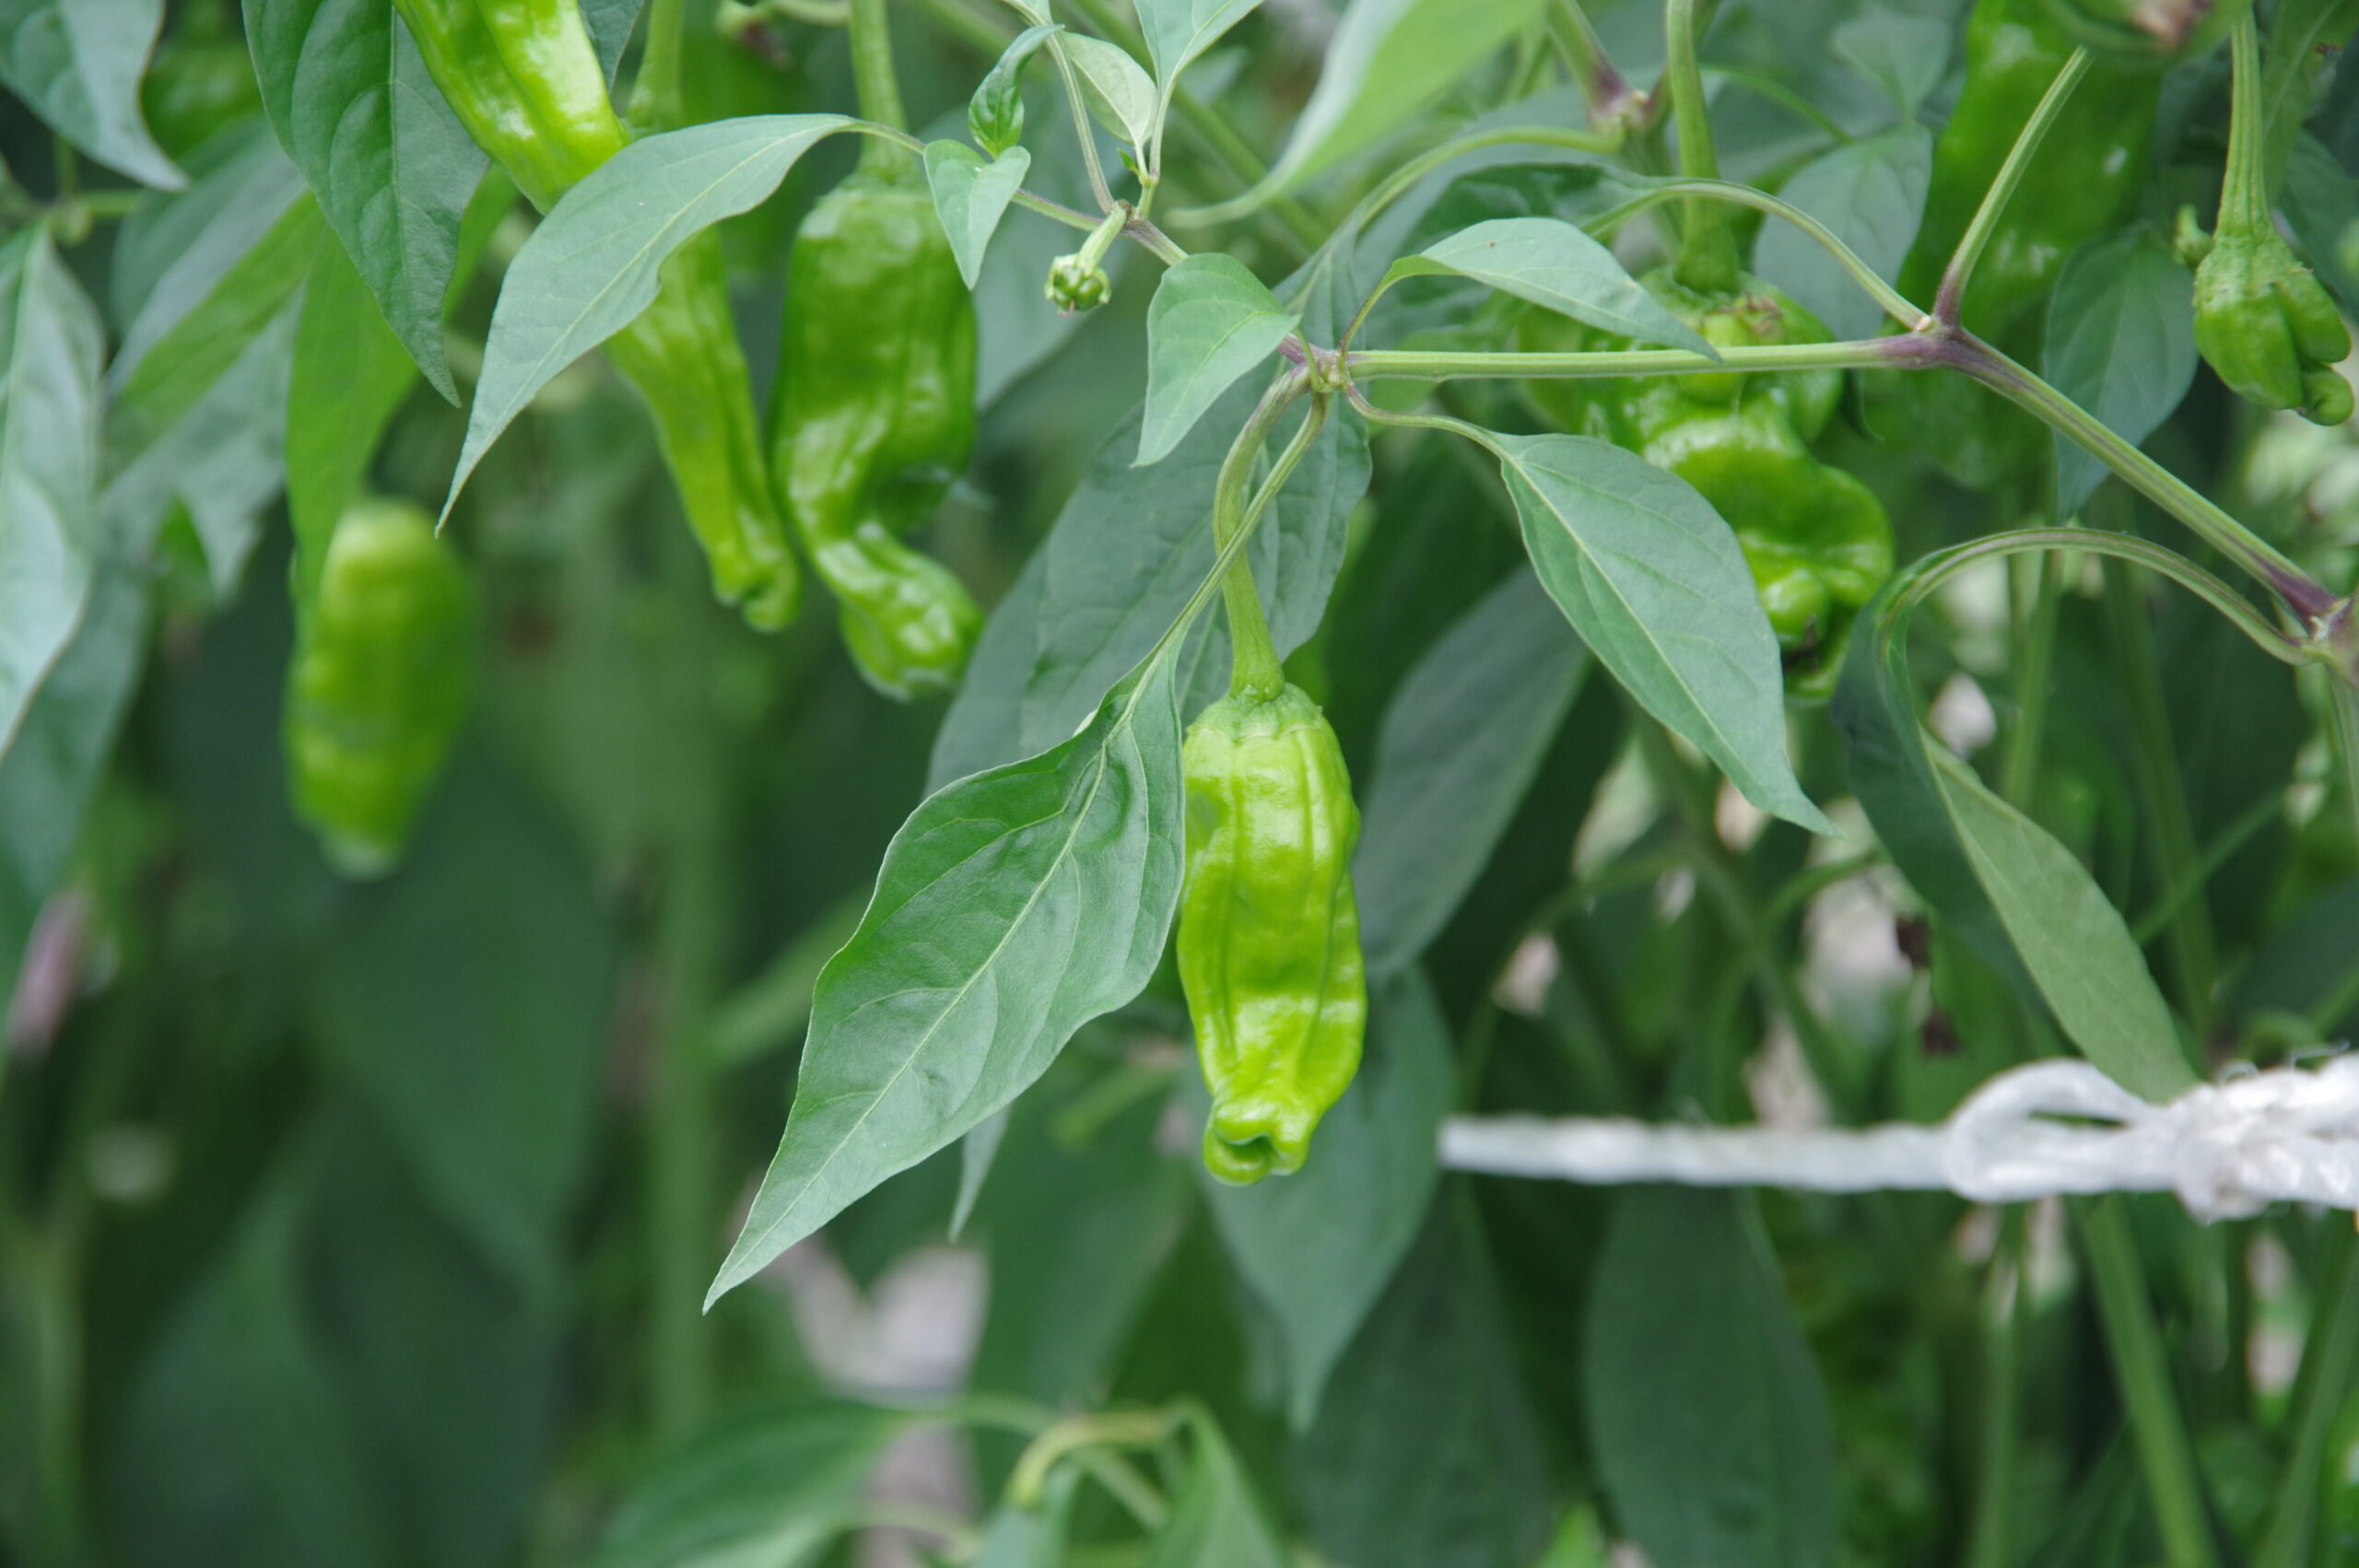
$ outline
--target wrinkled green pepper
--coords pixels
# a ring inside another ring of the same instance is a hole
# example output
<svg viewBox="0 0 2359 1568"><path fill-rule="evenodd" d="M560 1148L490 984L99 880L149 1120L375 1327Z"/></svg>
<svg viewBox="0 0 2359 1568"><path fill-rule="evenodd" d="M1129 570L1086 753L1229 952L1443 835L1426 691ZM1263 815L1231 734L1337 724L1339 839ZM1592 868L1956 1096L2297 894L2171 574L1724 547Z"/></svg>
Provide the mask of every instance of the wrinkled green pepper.
<svg viewBox="0 0 2359 1568"><path fill-rule="evenodd" d="M785 506L816 571L838 598L843 639L867 680L890 696L907 698L955 686L980 627L981 614L962 584L939 563L903 542L909 532L929 520L972 452L975 437L976 325L973 306L922 179L890 167L858 170L815 205L790 252L787 298L773 415L772 467Z"/></svg>
<svg viewBox="0 0 2359 1568"><path fill-rule="evenodd" d="M1787 665L1787 690L1799 697L1823 697L1830 692L1852 624L1893 569L1891 524L1879 500L1851 474L1818 462L1808 447L1827 424L1840 399L1840 372L1802 371L1602 380L1538 380L1526 384L1533 403L1563 429L1614 442L1682 478L1702 494L1730 524L1740 543ZM1738 296L1718 298L1684 287L1664 270L1641 279L1645 287L1717 347L1831 341L1823 322L1775 287L1747 275ZM1545 352L1613 351L1630 343L1553 311L1534 310L1519 331L1523 348Z"/></svg>
<svg viewBox="0 0 2359 1568"><path fill-rule="evenodd" d="M2062 263L2076 248L2114 228L2142 182L2158 112L2163 72L2099 61L2074 88L2004 208L1966 289L1960 318L1965 328L2020 362L2036 366L2043 345L2047 300ZM1960 98L1939 138L1922 222L1901 272L1900 292L1923 307L1933 304L1944 267L2026 123L2076 46L2044 0L1978 0L1966 35L1966 73ZM2027 483L2047 471L2050 440L2038 422L1961 375L1921 374L1871 379L1878 429L1922 450L1959 482L1984 489Z"/></svg>
<svg viewBox="0 0 2359 1568"><path fill-rule="evenodd" d="M717 598L740 606L750 626L771 630L791 622L800 603L801 578L769 484L743 352L733 325L719 239L709 231L687 242L663 268L657 299L605 344L606 357L645 399L688 521L707 553ZM574 0L395 0L433 78L469 133L543 212L628 141Z"/></svg>
<svg viewBox="0 0 2359 1568"><path fill-rule="evenodd" d="M355 504L338 521L311 594L299 593L298 646L288 676L283 735L295 807L319 835L331 862L350 876L376 875L391 869L459 731L467 707L475 647L473 587L454 554L436 535L432 518L408 503L373 498Z"/></svg>
<svg viewBox="0 0 2359 1568"><path fill-rule="evenodd" d="M2297 409L2314 424L2337 425L2351 417L2353 391L2333 368L2352 351L2351 334L2333 298L2307 268L2303 267L2271 217L2264 146L2266 133L2257 27L2248 15L2236 27L2234 114L2218 228L2196 273L2195 336L2199 352L2233 392L2261 407L2273 410Z"/></svg>
<svg viewBox="0 0 2359 1568"><path fill-rule="evenodd" d="M1223 1181L1244 1184L1300 1169L1318 1122L1347 1088L1360 1060L1367 1012L1366 987L1350 863L1359 823L1340 747L1320 709L1290 684L1271 698L1236 693L1208 707L1191 728L1184 743L1186 874L1177 933L1177 956L1212 1106L1202 1153L1209 1171Z"/></svg>

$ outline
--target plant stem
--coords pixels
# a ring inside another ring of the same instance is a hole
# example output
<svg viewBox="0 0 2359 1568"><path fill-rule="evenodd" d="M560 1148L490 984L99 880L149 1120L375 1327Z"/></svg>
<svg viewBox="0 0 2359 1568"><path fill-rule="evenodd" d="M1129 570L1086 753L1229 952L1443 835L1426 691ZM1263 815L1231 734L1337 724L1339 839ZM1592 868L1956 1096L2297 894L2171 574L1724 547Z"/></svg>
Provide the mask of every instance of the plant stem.
<svg viewBox="0 0 2359 1568"><path fill-rule="evenodd" d="M2317 1500L2326 1445L2359 1364L2359 1255L2349 1230L2333 1223L2325 1243L2331 1251L2302 1358L2290 1424L2292 1440L2265 1533L2252 1568L2303 1568L2309 1557L2315 1526Z"/></svg>
<svg viewBox="0 0 2359 1568"><path fill-rule="evenodd" d="M857 98L863 119L907 134L908 123L893 57L886 0L851 0L849 36ZM880 137L870 137L863 143L860 161L864 170L880 175L902 173L914 167L914 159L905 146Z"/></svg>
<svg viewBox="0 0 2359 1568"><path fill-rule="evenodd" d="M1965 291L1974 268L2038 146L2074 88L2089 68L2090 55L2084 47L2077 50L2063 66L2017 138L1946 266L1938 289L1933 312L1937 320L1952 328L1957 326Z"/></svg>
<svg viewBox="0 0 2359 1568"><path fill-rule="evenodd" d="M1568 379L1694 374L1736 369L1758 371L1893 367L1896 357L1891 346L1907 339L1884 338L1822 344L1779 345L1722 348L1718 362L1684 349L1637 349L1609 353L1426 352L1394 350L1355 350L1346 363L1354 380Z"/></svg>
<svg viewBox="0 0 2359 1568"><path fill-rule="evenodd" d="M1681 173L1690 179L1717 181L1719 172L1709 123L1708 103L1696 56L1696 0L1670 0L1666 7L1666 59L1664 76L1674 121ZM1741 271L1733 236L1717 207L1699 196L1685 203L1681 243L1672 272L1679 283L1700 293L1731 295L1741 287Z"/></svg>
<svg viewBox="0 0 2359 1568"><path fill-rule="evenodd" d="M1251 572L1250 556L1239 553L1226 570L1223 589L1230 632L1232 658L1231 694L1266 700L1279 695L1285 681ZM1246 500L1253 462L1284 413L1301 395L1302 386L1290 375L1273 383L1226 453L1215 486L1214 516L1215 549L1225 549L1248 525ZM1273 474L1271 495L1290 470L1325 419L1328 404L1324 397L1315 399L1301 427Z"/></svg>
<svg viewBox="0 0 2359 1568"><path fill-rule="evenodd" d="M1587 118L1593 130L1602 131L1626 123L1634 109L1644 107L1642 101L1611 61L1602 41L1578 0L1555 0L1547 10L1545 21L1551 38L1583 95Z"/></svg>
<svg viewBox="0 0 2359 1568"><path fill-rule="evenodd" d="M2233 72L2231 127L2222 196L2215 224L2215 240L2254 236L2269 227L2264 144L2264 108L2260 97L2260 53L2257 22L2249 7L2236 20L2232 33Z"/></svg>
<svg viewBox="0 0 2359 1568"><path fill-rule="evenodd" d="M2154 829L2151 838L2156 877L2167 888L2189 878L2199 856L2156 663L2145 604L2128 569L2109 563L2105 571L2106 603L2118 691L2125 701L2135 742L2134 783ZM2212 1025L2217 972L2216 945L2205 900L2199 896L2186 900L2167 927L2179 1001L2200 1043Z"/></svg>
<svg viewBox="0 0 2359 1568"><path fill-rule="evenodd" d="M1982 1302L1979 1452L1965 1568L2013 1568L2009 1526L2019 1502L2014 1494L2020 1394L2020 1355L2025 1230L2023 1206L2007 1206L1999 1211L2000 1231Z"/></svg>
<svg viewBox="0 0 2359 1568"><path fill-rule="evenodd" d="M2107 1345L2170 1568L2220 1568L2203 1504L2201 1485L2129 1221L2128 1203L2117 1195L2071 1204L2086 1254Z"/></svg>
<svg viewBox="0 0 2359 1568"><path fill-rule="evenodd" d="M2001 785L2001 797L2028 815L2045 735L2046 715L2053 685L2049 678L2060 605L2061 564L2053 554L2042 553L2036 564L2036 587L2015 674L2020 694L2017 717L2006 751Z"/></svg>

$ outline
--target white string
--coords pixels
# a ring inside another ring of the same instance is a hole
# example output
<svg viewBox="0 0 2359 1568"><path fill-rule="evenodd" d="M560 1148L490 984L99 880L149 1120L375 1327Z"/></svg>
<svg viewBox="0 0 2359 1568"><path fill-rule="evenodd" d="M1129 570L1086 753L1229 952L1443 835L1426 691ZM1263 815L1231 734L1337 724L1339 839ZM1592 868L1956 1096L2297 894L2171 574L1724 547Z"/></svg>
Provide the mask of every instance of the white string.
<svg viewBox="0 0 2359 1568"><path fill-rule="evenodd" d="M2051 1059L2016 1068L1989 1080L1942 1125L1797 1131L1758 1128L1645 1123L1619 1118L1451 1117L1441 1128L1440 1161L1449 1168L1607 1185L1650 1181L1696 1186L1766 1186L1838 1192L1897 1189L1949 1190L1980 1202L2011 1202L2054 1195L2173 1190L2200 1219L2241 1218L2282 1199L2359 1211L2359 1056L2344 1054L2318 1067L2242 1071L2160 1106L2139 1099L2087 1062Z"/></svg>

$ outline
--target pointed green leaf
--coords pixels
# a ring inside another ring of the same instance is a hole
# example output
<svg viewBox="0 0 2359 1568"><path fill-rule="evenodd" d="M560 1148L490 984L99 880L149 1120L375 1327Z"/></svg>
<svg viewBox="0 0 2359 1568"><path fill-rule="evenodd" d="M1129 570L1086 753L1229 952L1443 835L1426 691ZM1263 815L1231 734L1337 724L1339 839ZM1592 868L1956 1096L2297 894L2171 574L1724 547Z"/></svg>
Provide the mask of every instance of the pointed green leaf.
<svg viewBox="0 0 2359 1568"><path fill-rule="evenodd" d="M894 837L861 928L821 974L792 1109L776 1157L708 1300L739 1283L877 1184L965 1134L1038 1080L1079 1024L1133 998L1160 959L1178 895L1180 870L1179 725L1169 644L1110 693L1082 732L1037 757L964 778L929 798Z"/></svg>
<svg viewBox="0 0 2359 1568"><path fill-rule="evenodd" d="M1906 126L1843 145L1806 165L1779 189L1781 198L1824 224L1887 282L1895 282L1919 224L1932 170L1932 137L1920 127ZM1755 271L1818 316L1837 338L1865 337L1876 332L1885 314L1819 242L1790 223L1772 216L1765 222L1755 248Z"/></svg>
<svg viewBox="0 0 2359 1568"><path fill-rule="evenodd" d="M139 81L163 20L164 0L0 0L0 85L4 85L61 135L88 156L141 183L166 190L181 189L187 180L156 144L146 126L139 101Z"/></svg>
<svg viewBox="0 0 2359 1568"><path fill-rule="evenodd" d="M1690 350L1718 360L1714 347L1628 275L1610 251L1572 224L1554 217L1496 218L1473 225L1392 264L1385 279L1432 275L1459 275L1637 342Z"/></svg>
<svg viewBox="0 0 2359 1568"><path fill-rule="evenodd" d="M1137 10L1157 81L1167 91L1187 66L1235 25L1258 7L1262 0L1139 0Z"/></svg>
<svg viewBox="0 0 2359 1568"><path fill-rule="evenodd" d="M1822 834L1835 828L1802 792L1788 757L1781 668L1777 645L1736 537L1706 499L1684 481L1605 441L1577 436L1491 435L1538 577L1592 651L1647 709L1717 763L1747 799L1765 811Z"/></svg>
<svg viewBox="0 0 2359 1568"><path fill-rule="evenodd" d="M924 169L939 218L951 245L962 276L970 290L977 285L990 241L1030 167L1030 154L1020 146L1011 146L996 158L987 161L966 145L939 139L926 146Z"/></svg>
<svg viewBox="0 0 2359 1568"><path fill-rule="evenodd" d="M1535 578L1520 570L1465 613L1413 667L1391 701L1379 735L1372 783L1365 791L1364 825L1353 866L1366 959L1371 975L1387 975L1410 965L1441 930L1485 866L1532 783L1590 667L1586 649Z"/></svg>
<svg viewBox="0 0 2359 1568"><path fill-rule="evenodd" d="M1159 121L1159 102L1153 80L1130 54L1111 43L1081 33L1063 33L1055 42L1080 74L1087 93L1090 108L1105 125L1137 149L1151 145Z"/></svg>
<svg viewBox="0 0 2359 1568"><path fill-rule="evenodd" d="M1198 1417L1195 1456L1165 1525L1149 1544L1145 1568L1286 1568L1290 1560L1267 1521L1263 1509L1232 1448L1209 1417Z"/></svg>
<svg viewBox="0 0 2359 1568"><path fill-rule="evenodd" d="M68 644L84 612L101 544L98 508L100 375L105 333L96 308L58 257L44 228L35 226L0 247L0 757L5 757L36 693Z"/></svg>
<svg viewBox="0 0 2359 1568"><path fill-rule="evenodd" d="M1589 1427L1599 1470L1622 1527L1654 1562L1695 1568L1825 1568L1838 1561L1837 1453L1825 1393L1746 1196L1710 1190L1635 1186L1618 1194L1588 1315L1584 1351Z"/></svg>
<svg viewBox="0 0 2359 1568"><path fill-rule="evenodd" d="M2193 275L2167 245L2141 227L2094 240L2072 253L2058 275L2048 311L2043 370L2050 383L2133 445L2143 441L2179 404L2193 382L2199 357L2194 340ZM2058 515L2070 516L2110 471L2075 440L2057 439Z"/></svg>
<svg viewBox="0 0 2359 1568"><path fill-rule="evenodd" d="M1271 357L1299 323L1240 262L1219 252L1188 256L1165 273L1148 310L1148 378L1136 464L1144 467L1169 454L1215 401L1235 382Z"/></svg>
<svg viewBox="0 0 2359 1568"><path fill-rule="evenodd" d="M370 289L393 333L436 390L455 405L458 400L442 351L443 300L455 263L461 218L487 162L431 81L406 28L382 0L246 0L247 29L266 111L282 146L303 171L333 228Z"/></svg>
<svg viewBox="0 0 2359 1568"><path fill-rule="evenodd" d="M510 265L494 315L464 442L443 509L445 517L483 453L550 379L629 322L656 298L662 264L694 235L769 198L803 152L849 122L837 114L754 116L699 124L634 141L565 193Z"/></svg>

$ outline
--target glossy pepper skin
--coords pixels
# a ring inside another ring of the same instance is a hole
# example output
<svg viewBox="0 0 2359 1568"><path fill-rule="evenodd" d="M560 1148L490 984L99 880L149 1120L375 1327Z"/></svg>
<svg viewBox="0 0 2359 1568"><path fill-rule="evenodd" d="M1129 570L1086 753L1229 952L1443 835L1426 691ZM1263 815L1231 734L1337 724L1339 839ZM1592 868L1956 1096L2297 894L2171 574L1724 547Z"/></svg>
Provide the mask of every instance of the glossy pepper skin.
<svg viewBox="0 0 2359 1568"><path fill-rule="evenodd" d="M646 400L687 520L707 553L717 598L740 606L749 625L767 631L788 624L800 607L801 578L769 484L744 357L733 323L719 240L709 231L686 243L664 266L656 301L604 345L607 358ZM628 141L574 0L395 0L435 82L476 142L511 174L528 199L542 212Z"/></svg>
<svg viewBox="0 0 2359 1568"><path fill-rule="evenodd" d="M922 180L862 170L822 198L802 226L791 252L778 383L773 398L772 466L783 502L816 571L838 597L844 640L866 679L889 696L906 699L955 686L980 627L981 614L963 586L941 565L902 541L931 516L971 454L975 438L976 326L973 307Z"/></svg>
<svg viewBox="0 0 2359 1568"><path fill-rule="evenodd" d="M1830 419L1841 394L1839 372L1719 373L1634 380L1535 380L1526 387L1535 404L1562 428L1623 445L1696 486L1730 524L1743 549L1759 597L1787 661L1787 691L1797 697L1821 698L1830 692L1853 622L1893 570L1893 531L1880 501L1849 474L1819 462L1808 448ZM1831 335L1814 316L1771 286L1747 276L1741 296L1717 299L1683 287L1662 271L1641 280L1649 292L1717 346L1826 342ZM1533 310L1520 330L1522 347L1548 352L1619 349L1628 342L1554 312Z"/></svg>
<svg viewBox="0 0 2359 1568"><path fill-rule="evenodd" d="M2003 211L1964 294L1960 318L1965 328L2024 364L2038 364L2048 295L2065 259L2080 245L2115 228L2143 180L2159 107L2162 71L2100 61L2082 79L2047 135ZM1966 34L1966 72L1959 101L1939 136L1922 224L1901 272L1900 292L1923 306L1933 304L1944 267L2021 132L2077 44L2045 0L1978 0ZM1963 377L1937 374L1876 378L1873 419L1880 431L1919 447L1961 483L1986 489L2024 483L2047 470L2049 439L2037 422Z"/></svg>
<svg viewBox="0 0 2359 1568"><path fill-rule="evenodd" d="M331 862L349 876L379 875L395 862L417 810L439 774L465 716L474 659L474 593L456 556L436 536L432 518L407 503L374 498L358 503L340 519L322 563L316 591L300 617L283 720L283 736L296 809L319 835Z"/></svg>
<svg viewBox="0 0 2359 1568"><path fill-rule="evenodd" d="M1273 698L1234 694L1207 708L1188 731L1182 754L1186 804L1186 874L1177 933L1178 962L1212 1106L1202 1154L1214 1176L1240 1185L1300 1169L1318 1122L1347 1088L1360 1059L1367 1009L1357 913L1349 868L1359 823L1340 747L1321 711L1305 693L1288 684Z"/></svg>

